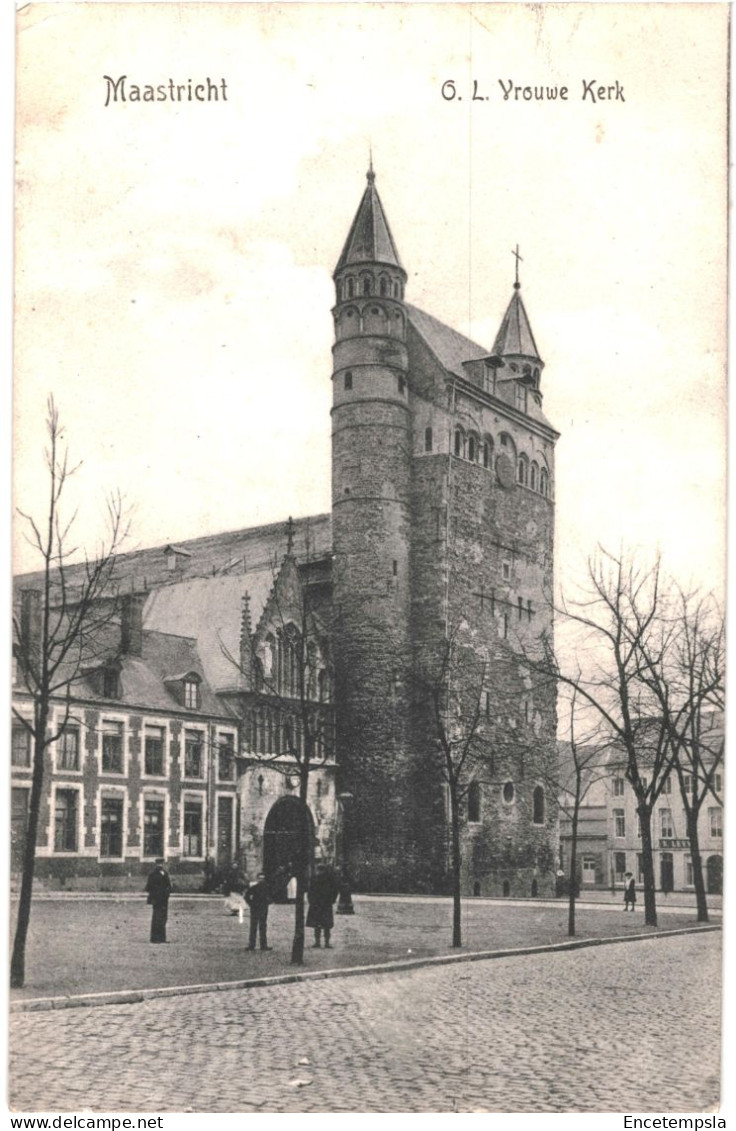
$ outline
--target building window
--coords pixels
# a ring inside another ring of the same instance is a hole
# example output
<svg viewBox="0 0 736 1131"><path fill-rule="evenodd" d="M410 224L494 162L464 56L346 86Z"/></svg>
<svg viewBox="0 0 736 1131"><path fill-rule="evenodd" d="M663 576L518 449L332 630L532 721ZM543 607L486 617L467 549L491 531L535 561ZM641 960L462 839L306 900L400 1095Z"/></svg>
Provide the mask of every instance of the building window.
<svg viewBox="0 0 736 1131"><path fill-rule="evenodd" d="M644 881L644 857L643 853L637 853L637 883L642 884Z"/></svg>
<svg viewBox="0 0 736 1131"><path fill-rule="evenodd" d="M518 484L526 486L528 483L528 462L525 456L521 455L519 458L517 472Z"/></svg>
<svg viewBox="0 0 736 1131"><path fill-rule="evenodd" d="M582 881L583 885L595 885L597 876L597 857L593 855L583 855L582 860Z"/></svg>
<svg viewBox="0 0 736 1131"><path fill-rule="evenodd" d="M164 814L165 804L163 800L144 800L144 817L143 856L148 857L164 857Z"/></svg>
<svg viewBox="0 0 736 1131"><path fill-rule="evenodd" d="M615 777L613 783L613 792L614 796L620 797L624 795L624 789L625 785L623 777Z"/></svg>
<svg viewBox="0 0 736 1131"><path fill-rule="evenodd" d="M344 390L348 391L352 390L353 386L353 377L352 372L348 371L344 377Z"/></svg>
<svg viewBox="0 0 736 1131"><path fill-rule="evenodd" d="M203 856L202 845L202 812L203 806L201 800L184 800L184 826L183 857L199 857Z"/></svg>
<svg viewBox="0 0 736 1131"><path fill-rule="evenodd" d="M722 790L722 779L720 774L714 774L714 788L716 793L720 794Z"/></svg>
<svg viewBox="0 0 736 1131"><path fill-rule="evenodd" d="M540 492L543 496L547 496L549 492L549 481L548 474L546 470L542 469L540 475Z"/></svg>
<svg viewBox="0 0 736 1131"><path fill-rule="evenodd" d="M76 790L62 790L56 790L55 801L55 832L54 843L56 852L77 852L78 826L78 795Z"/></svg>
<svg viewBox="0 0 736 1131"><path fill-rule="evenodd" d="M475 462L477 457L477 446L475 437L471 435L468 439L468 453L467 451L468 458L471 462Z"/></svg>
<svg viewBox="0 0 736 1131"><path fill-rule="evenodd" d="M533 823L540 825L544 824L545 818L545 796L543 786L536 786L533 792Z"/></svg>
<svg viewBox="0 0 736 1131"><path fill-rule="evenodd" d="M613 809L614 825L614 835L619 838L623 838L625 835L625 811L622 809Z"/></svg>
<svg viewBox="0 0 736 1131"><path fill-rule="evenodd" d="M11 762L12 766L20 768L28 768L31 764L31 733L23 726L14 726L12 727L11 748Z"/></svg>
<svg viewBox="0 0 736 1131"><path fill-rule="evenodd" d="M481 799L480 784L475 781L470 783L468 791L468 821L472 823L479 823L481 819Z"/></svg>
<svg viewBox="0 0 736 1131"><path fill-rule="evenodd" d="M672 793L672 780L671 775L668 775L663 784L662 793L668 795Z"/></svg>
<svg viewBox="0 0 736 1131"><path fill-rule="evenodd" d="M504 612L503 617L503 638L506 639L508 638L508 633L509 621L508 614Z"/></svg>
<svg viewBox="0 0 736 1131"><path fill-rule="evenodd" d="M146 726L145 731L145 774L151 776L164 776L164 727Z"/></svg>
<svg viewBox="0 0 736 1131"><path fill-rule="evenodd" d="M685 885L690 887L694 886L694 877L692 859L691 855L686 854L684 858L685 870Z"/></svg>
<svg viewBox="0 0 736 1131"><path fill-rule="evenodd" d="M491 465L491 446L489 441L484 441L483 446L483 466L485 469L489 469Z"/></svg>
<svg viewBox="0 0 736 1131"><path fill-rule="evenodd" d="M502 572L503 580L508 581L510 580L511 570L510 563L506 562L503 562L502 567Z"/></svg>
<svg viewBox="0 0 736 1131"><path fill-rule="evenodd" d="M102 773L123 773L123 723L104 719L102 725Z"/></svg>
<svg viewBox="0 0 736 1131"><path fill-rule="evenodd" d="M531 489L535 491L537 490L538 476L538 469L536 463L532 462L530 466L530 485Z"/></svg>
<svg viewBox="0 0 736 1131"><path fill-rule="evenodd" d="M184 683L184 704L186 708L195 709L199 708L200 704L200 690L198 680L188 679Z"/></svg>
<svg viewBox="0 0 736 1131"><path fill-rule="evenodd" d="M406 382L403 376L399 375L397 379L398 392L402 395L405 393Z"/></svg>
<svg viewBox="0 0 736 1131"><path fill-rule="evenodd" d="M226 736L221 736L219 740L218 759L218 779L221 781L233 781L235 778L235 766L233 738L230 734Z"/></svg>
<svg viewBox="0 0 736 1131"><path fill-rule="evenodd" d="M713 838L720 838L723 836L722 811L720 808L711 808L708 810L709 816L710 836Z"/></svg>
<svg viewBox="0 0 736 1131"><path fill-rule="evenodd" d="M517 599L517 604L518 618L521 622L523 615L523 600L520 596Z"/></svg>
<svg viewBox="0 0 736 1131"><path fill-rule="evenodd" d="M432 451L433 441L432 427L427 427L425 430L424 439L424 443L425 451Z"/></svg>
<svg viewBox="0 0 736 1131"><path fill-rule="evenodd" d="M514 801L515 791L513 782L508 781L504 783L502 793L504 803L510 804Z"/></svg>
<svg viewBox="0 0 736 1131"><path fill-rule="evenodd" d="M614 852L614 862L615 878L616 882L623 882L627 868L626 861L626 852Z"/></svg>
<svg viewBox="0 0 736 1131"><path fill-rule="evenodd" d="M687 774L683 774L683 786L685 794L689 797L691 793L692 784L692 780L691 775Z"/></svg>
<svg viewBox="0 0 736 1131"><path fill-rule="evenodd" d="M667 808L660 809L660 821L661 837L665 839L670 839L674 837L674 830L671 810Z"/></svg>
<svg viewBox="0 0 736 1131"><path fill-rule="evenodd" d="M123 799L119 797L103 797L101 801L100 838L100 856L108 858L119 858L123 856Z"/></svg>
<svg viewBox="0 0 736 1131"><path fill-rule="evenodd" d="M349 298L354 297L355 287L354 280L351 276L347 281L347 293Z"/></svg>
<svg viewBox="0 0 736 1131"><path fill-rule="evenodd" d="M456 429L454 437L454 453L456 457L461 457L463 454L463 435L460 429Z"/></svg>
<svg viewBox="0 0 736 1131"><path fill-rule="evenodd" d="M200 731L186 730L184 744L185 749L184 768L184 777L189 778L203 778L203 737Z"/></svg>
<svg viewBox="0 0 736 1131"><path fill-rule="evenodd" d="M79 728L75 726L67 726L59 737L57 748L57 768L66 770L79 771Z"/></svg>

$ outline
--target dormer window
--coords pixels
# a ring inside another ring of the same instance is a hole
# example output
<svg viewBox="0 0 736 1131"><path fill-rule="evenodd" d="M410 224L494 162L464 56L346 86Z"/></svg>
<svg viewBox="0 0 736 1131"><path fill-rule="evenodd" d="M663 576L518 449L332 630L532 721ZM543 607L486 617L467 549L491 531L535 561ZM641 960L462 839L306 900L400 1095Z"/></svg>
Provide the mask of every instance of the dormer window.
<svg viewBox="0 0 736 1131"><path fill-rule="evenodd" d="M184 680L184 707L192 709L197 709L200 705L200 685L198 680L189 677Z"/></svg>

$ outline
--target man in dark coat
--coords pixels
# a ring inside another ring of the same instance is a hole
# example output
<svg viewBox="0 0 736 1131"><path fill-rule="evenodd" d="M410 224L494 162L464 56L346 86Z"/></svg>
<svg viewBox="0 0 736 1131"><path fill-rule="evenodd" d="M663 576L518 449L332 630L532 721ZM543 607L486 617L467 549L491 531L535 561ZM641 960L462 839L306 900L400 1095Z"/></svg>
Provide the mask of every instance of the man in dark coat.
<svg viewBox="0 0 736 1131"><path fill-rule="evenodd" d="M269 893L264 874L260 873L255 884L250 885L245 893L245 901L250 911L250 929L248 950L253 952L256 948L256 936L259 935L260 949L264 951L273 949L267 945L267 922L269 902Z"/></svg>
<svg viewBox="0 0 736 1131"><path fill-rule="evenodd" d="M331 949L330 934L334 923L333 906L339 891L339 886L334 876L322 863L317 868L316 874L309 886L308 893L309 908L306 922L306 926L314 928L314 940L313 947L319 948L321 944L320 939L322 931L324 931L325 949Z"/></svg>
<svg viewBox="0 0 736 1131"><path fill-rule="evenodd" d="M166 928L168 913L168 903L172 888L172 884L163 859L157 859L153 869L148 876L145 889L148 894L147 902L152 906L152 915L150 937L151 943L166 943Z"/></svg>

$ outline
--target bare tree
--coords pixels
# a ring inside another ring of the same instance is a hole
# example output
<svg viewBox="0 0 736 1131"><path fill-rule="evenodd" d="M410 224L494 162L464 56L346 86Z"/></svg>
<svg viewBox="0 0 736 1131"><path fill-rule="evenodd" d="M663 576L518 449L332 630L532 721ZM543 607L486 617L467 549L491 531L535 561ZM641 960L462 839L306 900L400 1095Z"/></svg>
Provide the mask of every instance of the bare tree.
<svg viewBox="0 0 736 1131"><path fill-rule="evenodd" d="M250 692L244 707L244 726L251 736L249 760L260 765L266 764L281 774L298 777L300 865L296 871L297 886L291 964L302 965L304 960L305 928L305 898L308 876L303 864L309 859L312 835L308 804L310 772L331 760L333 747L333 712L326 629L310 604L307 586L292 551L293 525L289 519L287 552L280 565L273 565L274 583L268 607L276 630L272 645L268 625L252 631L246 622L242 636L240 657L235 657L222 645L223 653L240 671ZM259 728L259 711L266 704L273 704L276 717L270 740L271 750L258 749L266 746Z"/></svg>
<svg viewBox="0 0 736 1131"><path fill-rule="evenodd" d="M635 792L640 830L644 883L645 923L655 926L657 922L651 821L654 805L664 788L672 768L671 735L653 692L642 675L642 656L666 651L672 642L662 595L659 558L651 566L641 567L622 553L616 556L601 548L596 557L588 560L587 585L574 600L563 600L556 612L578 631L572 660L559 663L548 648L543 659L528 659L533 670L553 676L562 684L575 689L579 699L595 712L608 733L609 740L621 749L626 768L625 775Z"/></svg>
<svg viewBox="0 0 736 1131"><path fill-rule="evenodd" d="M462 946L461 917L461 820L462 806L479 774L486 767L487 749L482 740L481 725L483 696L488 693L485 687L487 662L462 641L463 621L451 627L433 658L425 658L412 677L432 724L441 774L447 787L450 813L450 850L453 903L452 947Z"/></svg>
<svg viewBox="0 0 736 1131"><path fill-rule="evenodd" d="M32 719L13 706L13 716L30 735L32 747L32 776L16 930L11 959L11 987L22 987L25 980L25 950L31 910L39 816L43 788L45 751L63 732L70 715L73 683L95 652L98 637L117 609L110 592L118 552L127 532L120 493L107 499L107 536L94 557L86 557L72 568L70 560L79 556L79 547L73 544L73 529L76 512L66 521L62 514L64 490L80 465L70 466L64 431L52 396L48 398L46 424L49 441L44 453L48 482L48 507L41 523L19 510L26 525L26 539L40 556L42 565L35 587L24 590L20 613L13 618L14 650L19 676L32 699ZM53 729L49 727L54 701L64 703L63 713Z"/></svg>
<svg viewBox="0 0 736 1131"><path fill-rule="evenodd" d="M643 639L640 651L640 676L652 693L669 740L672 764L678 780L685 813L699 921L709 921L699 837L699 818L705 801L710 795L721 805L721 798L716 787L724 756L725 658L723 617L712 596L700 597L678 589L656 640Z"/></svg>

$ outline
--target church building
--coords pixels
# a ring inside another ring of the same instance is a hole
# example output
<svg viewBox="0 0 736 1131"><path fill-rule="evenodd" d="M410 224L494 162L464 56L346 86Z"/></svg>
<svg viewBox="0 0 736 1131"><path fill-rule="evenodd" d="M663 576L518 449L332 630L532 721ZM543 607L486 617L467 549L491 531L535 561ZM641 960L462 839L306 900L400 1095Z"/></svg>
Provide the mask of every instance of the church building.
<svg viewBox="0 0 736 1131"><path fill-rule="evenodd" d="M463 891L467 894L552 894L558 859L558 819L553 787L556 752L555 688L534 683L527 660L551 640L556 432L544 416L540 358L517 280L493 347L482 347L406 301L407 278L371 171L335 271L332 436L332 513L120 555L115 576L121 603L120 632L109 631L97 667L117 673L114 680L86 671L71 685L76 755L69 763L63 738L54 744L47 769L38 876L70 886L135 882L155 855L166 855L173 872L192 878L213 865L272 873L300 865L298 763L307 717L320 721L311 745L308 807L311 838L306 866L321 858L347 871L357 891L447 891L451 861L447 753L457 761ZM13 764L13 824L21 829L30 773L26 751ZM38 574L17 578L18 602L34 603ZM13 693L22 713L32 708L21 665ZM107 753L112 726L120 749L114 760Z"/></svg>

